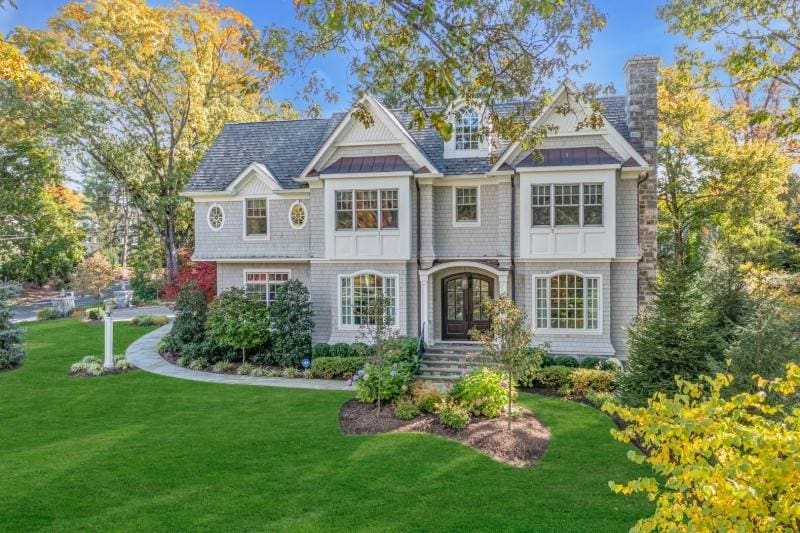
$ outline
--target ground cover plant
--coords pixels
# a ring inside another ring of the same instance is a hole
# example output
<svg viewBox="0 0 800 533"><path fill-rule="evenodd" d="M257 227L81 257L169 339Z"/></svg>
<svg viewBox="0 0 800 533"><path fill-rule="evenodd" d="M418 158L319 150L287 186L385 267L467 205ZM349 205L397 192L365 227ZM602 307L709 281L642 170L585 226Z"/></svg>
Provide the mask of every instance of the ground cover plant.
<svg viewBox="0 0 800 533"><path fill-rule="evenodd" d="M28 325L26 364L13 372L0 373L0 443L0 479L13 481L0 484L0 516L5 529L117 530L256 529L307 530L334 529L347 522L363 530L394 530L407 523L428 530L482 530L624 531L653 510L644 498L613 495L607 484L610 479L632 479L646 474L648 470L625 459L629 448L608 436L613 424L608 417L592 408L563 400L521 393L517 403L527 406L552 432L545 456L531 469L510 468L451 440L414 433L383 435L343 436L336 416L353 393L212 384L172 379L139 371L96 379L76 379L65 374L77 354L102 354L103 327L70 318ZM115 324L115 353L123 353L126 345L152 328ZM498 502L503 502L503 513L497 513Z"/></svg>

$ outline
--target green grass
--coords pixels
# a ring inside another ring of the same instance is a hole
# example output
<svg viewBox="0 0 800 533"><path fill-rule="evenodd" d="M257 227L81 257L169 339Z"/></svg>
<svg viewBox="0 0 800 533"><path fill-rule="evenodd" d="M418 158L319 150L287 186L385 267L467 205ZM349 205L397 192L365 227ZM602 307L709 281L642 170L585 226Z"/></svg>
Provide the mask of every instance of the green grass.
<svg viewBox="0 0 800 533"><path fill-rule="evenodd" d="M193 529L236 530L456 530L623 531L651 510L645 500L612 495L607 485L609 479L624 480L646 472L626 459L626 448L610 438L611 420L589 407L551 398L523 394L521 398L552 431L552 442L541 462L531 469L517 469L494 461L458 443L427 435L403 434L356 437L343 436L338 429L338 410L350 393L207 384L160 377L142 371L97 378L68 377L68 366L85 355L102 354L102 326L62 320L28 325L28 358L21 369L0 374L0 530L148 530L169 531ZM115 327L116 353L150 329L117 323Z"/></svg>

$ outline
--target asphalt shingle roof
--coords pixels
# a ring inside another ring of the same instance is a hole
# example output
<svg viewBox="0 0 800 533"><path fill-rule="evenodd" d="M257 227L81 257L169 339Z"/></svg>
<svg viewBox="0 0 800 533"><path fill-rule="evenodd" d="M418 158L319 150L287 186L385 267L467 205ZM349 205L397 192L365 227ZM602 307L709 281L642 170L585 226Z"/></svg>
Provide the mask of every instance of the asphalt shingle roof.
<svg viewBox="0 0 800 533"><path fill-rule="evenodd" d="M346 114L337 112L329 118L247 123L234 123L226 125L205 156L184 190L188 192L210 192L223 190L249 165L254 162L263 164L285 188L300 188L306 185L294 180L305 167ZM492 165L488 158L444 158L444 140L433 127L421 129L410 129L409 132L420 148L438 170L447 175L483 173L491 169ZM625 119L625 96L613 96L598 98L605 106L604 115L612 126L627 140L631 141ZM404 126L409 123L410 115L400 110L391 110ZM500 114L512 112L515 106L506 104L496 108ZM501 151L507 147L506 143L499 147ZM640 149L637 143L632 142L633 147Z"/></svg>

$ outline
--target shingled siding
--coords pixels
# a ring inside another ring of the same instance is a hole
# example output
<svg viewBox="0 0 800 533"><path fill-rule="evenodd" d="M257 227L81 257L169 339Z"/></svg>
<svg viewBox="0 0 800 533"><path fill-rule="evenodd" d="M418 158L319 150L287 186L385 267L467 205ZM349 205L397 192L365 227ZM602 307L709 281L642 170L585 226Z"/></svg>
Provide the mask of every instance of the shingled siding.
<svg viewBox="0 0 800 533"><path fill-rule="evenodd" d="M637 179L616 179L616 251L617 257L637 257L639 252L637 227Z"/></svg>
<svg viewBox="0 0 800 533"><path fill-rule="evenodd" d="M628 335L628 329L638 310L637 293L637 288L634 282L637 274L637 264L632 262L617 262L611 264L611 326L610 330L611 340L617 352L617 357L626 358L629 352L627 343Z"/></svg>
<svg viewBox="0 0 800 533"><path fill-rule="evenodd" d="M310 208L308 200L300 200L306 204L309 221L304 228L298 230L291 227L289 220L289 208L296 200L270 199L268 205L269 239L245 239L243 232L244 219L243 217L244 199L231 201L217 202L223 209L225 218L222 228L214 232L207 223L208 210L215 202L195 202L195 248L194 257L199 259L252 258L308 257L311 243L311 224L314 214Z"/></svg>
<svg viewBox="0 0 800 533"><path fill-rule="evenodd" d="M307 286L309 285L309 267L308 263L273 263L263 262L241 263L227 263L221 262L217 264L217 291L220 293L232 287L244 288L244 272L249 270L252 271L275 271L279 272L290 271L290 278L299 280Z"/></svg>
<svg viewBox="0 0 800 533"><path fill-rule="evenodd" d="M550 344L551 353L584 356L606 356L615 355L616 351L611 340L611 308L618 304L611 283L611 264L606 262L583 262L579 263L549 262L524 262L517 264L516 275L517 288L516 293L517 305L525 311L531 321L536 314L533 300L533 276L550 274L560 270L574 270L586 275L601 275L601 283L602 330L599 334L592 333L580 334L576 333L550 334L539 334L534 336L534 345ZM631 302L635 307L635 297Z"/></svg>
<svg viewBox="0 0 800 533"><path fill-rule="evenodd" d="M366 264L362 262L344 263L331 263L313 262L310 271L310 286L315 325L312 342L345 342L352 343L360 340L361 334L358 328L339 328L339 274L349 275L360 271L367 270L387 275L398 275L397 297L399 302L399 325L401 334L415 335L417 327L416 266L413 262L383 263L374 263Z"/></svg>
<svg viewBox="0 0 800 533"><path fill-rule="evenodd" d="M437 257L466 257L470 258L481 257L497 257L498 238L497 185L482 185L480 192L480 226L453 226L453 186L434 186L433 191L433 221L434 249Z"/></svg>

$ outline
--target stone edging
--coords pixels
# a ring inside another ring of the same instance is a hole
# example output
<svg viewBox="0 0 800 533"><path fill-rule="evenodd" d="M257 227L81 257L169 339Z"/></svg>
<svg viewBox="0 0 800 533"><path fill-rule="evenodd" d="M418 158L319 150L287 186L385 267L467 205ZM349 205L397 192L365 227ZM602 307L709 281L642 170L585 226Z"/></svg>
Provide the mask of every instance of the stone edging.
<svg viewBox="0 0 800 533"><path fill-rule="evenodd" d="M138 368L148 372L174 378L205 382L228 384L263 386L308 389L350 391L351 389L344 381L316 379L244 376L228 374L218 374L193 370L175 365L165 360L156 350L157 346L162 339L170 330L173 325L170 323L143 336L136 340L126 349L126 358Z"/></svg>

